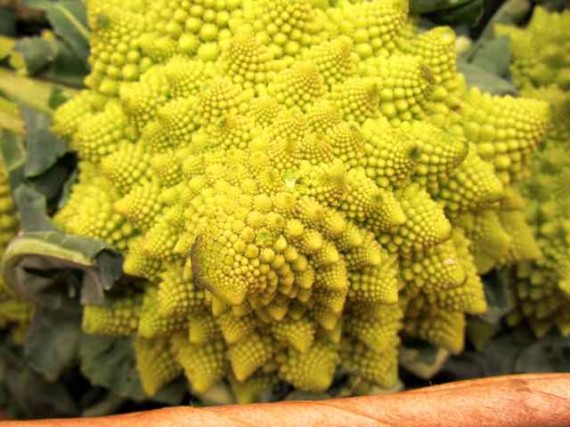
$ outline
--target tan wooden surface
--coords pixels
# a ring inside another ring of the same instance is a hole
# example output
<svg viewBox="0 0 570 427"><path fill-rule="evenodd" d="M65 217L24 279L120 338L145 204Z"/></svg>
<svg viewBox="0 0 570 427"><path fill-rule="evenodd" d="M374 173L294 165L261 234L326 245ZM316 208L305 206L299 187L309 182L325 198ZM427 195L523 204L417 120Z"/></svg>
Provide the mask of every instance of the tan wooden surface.
<svg viewBox="0 0 570 427"><path fill-rule="evenodd" d="M220 426L243 427L259 426L282 427L345 426L408 427L570 427L570 374L530 374L465 381L424 388L399 394L338 399L311 402L307 401L213 407L207 408L177 407L101 418L23 422L1 422L1 427L136 427Z"/></svg>

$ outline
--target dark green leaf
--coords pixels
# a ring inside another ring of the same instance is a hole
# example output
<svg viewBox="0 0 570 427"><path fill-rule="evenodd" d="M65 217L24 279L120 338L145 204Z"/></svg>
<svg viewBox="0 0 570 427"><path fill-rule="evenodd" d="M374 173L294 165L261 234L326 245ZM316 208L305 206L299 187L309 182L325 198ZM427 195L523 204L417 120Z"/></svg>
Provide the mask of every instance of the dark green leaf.
<svg viewBox="0 0 570 427"><path fill-rule="evenodd" d="M24 171L26 156L23 138L10 132L2 131L0 134L0 138L2 151L2 155L9 177L11 191L14 192L16 188L25 182L25 178Z"/></svg>
<svg viewBox="0 0 570 427"><path fill-rule="evenodd" d="M0 6L0 35L11 37L14 37L16 34L16 23L15 14L13 10L5 6Z"/></svg>
<svg viewBox="0 0 570 427"><path fill-rule="evenodd" d="M80 59L72 53L71 49L64 43L58 40L49 40L38 37L29 37L18 40L15 47L15 51L21 54L24 61L27 73L32 76L38 76L51 81L76 87L81 87L84 78L88 71L86 62Z"/></svg>
<svg viewBox="0 0 570 427"><path fill-rule="evenodd" d="M76 168L76 160L75 155L67 151L66 145L49 131L50 119L48 115L22 105L21 109L25 118L27 131L25 141L20 137L12 133L5 132L1 134L2 144L2 154L9 173L11 188L17 203L23 214L23 229L30 231L49 230L53 228L48 221L46 207L52 212L57 206L65 187Z"/></svg>
<svg viewBox="0 0 570 427"><path fill-rule="evenodd" d="M514 24L521 23L528 14L531 9L531 4L530 0L507 0L500 6L492 17L488 21L482 30L476 43L474 44L473 49L477 48L478 44L493 37L494 29L495 24L499 23L512 25Z"/></svg>
<svg viewBox="0 0 570 427"><path fill-rule="evenodd" d="M439 25L461 26L472 27L476 25L483 17L484 5L484 0L471 0L467 1L463 0L437 1L433 2L429 1L422 1L422 6L418 6L417 13L421 13L429 20ZM422 13L420 10L426 10Z"/></svg>
<svg viewBox="0 0 570 427"><path fill-rule="evenodd" d="M156 395L152 397L152 400L159 402L163 404L172 405L178 405L182 404L188 389L188 384L185 378L181 376L168 384L158 391Z"/></svg>
<svg viewBox="0 0 570 427"><path fill-rule="evenodd" d="M486 91L494 94L501 95L509 94L513 95L517 93L516 89L513 84L475 65L460 61L458 63L458 71L465 75L468 86L473 87L479 87L482 91Z"/></svg>
<svg viewBox="0 0 570 427"><path fill-rule="evenodd" d="M43 39L39 37L27 37L17 41L15 48L15 50L21 54L25 63L27 73L33 76L38 74L47 68L50 64L54 62L57 53L56 42L52 40Z"/></svg>
<svg viewBox="0 0 570 427"><path fill-rule="evenodd" d="M56 230L47 214L47 208L45 196L32 187L30 184L24 183L18 186L13 193L14 200L18 210L20 218L21 226L24 231L35 232L39 231Z"/></svg>
<svg viewBox="0 0 570 427"><path fill-rule="evenodd" d="M6 353L4 355L7 361L8 367L6 374L6 384L10 398L10 402L13 407L12 409L18 417L25 418L50 417L67 417L79 415L79 410L71 395L64 385L60 382L51 383L45 380L42 376L31 369L20 354Z"/></svg>
<svg viewBox="0 0 570 427"><path fill-rule="evenodd" d="M66 144L50 132L50 120L48 116L38 112L22 106L26 123L26 147L25 172L27 183L38 193L43 196L46 202L42 206L39 215L44 217L46 212L52 212L58 205L65 184L76 169L76 158L74 154L68 151ZM34 231L49 229L43 226L39 228L34 228Z"/></svg>
<svg viewBox="0 0 570 427"><path fill-rule="evenodd" d="M65 186L72 175L73 177L76 166L76 158L74 154L70 153L66 153L54 166L39 176L32 178L29 180L35 190L42 194L46 198L48 207L48 212L53 212L60 204L61 197Z"/></svg>
<svg viewBox="0 0 570 427"><path fill-rule="evenodd" d="M496 337L490 340L481 351L467 351L460 355L450 358L439 375L447 380L455 380L517 373L550 372L570 371L570 338L562 338L554 334L546 336L540 339L535 338L529 329L525 327L514 329L506 329Z"/></svg>
<svg viewBox="0 0 570 427"><path fill-rule="evenodd" d="M6 282L19 292L42 304L49 302L49 306L55 308L64 304L69 297L81 291L81 303L102 304L104 300L104 292L110 289L122 274L122 256L101 241L62 233L55 231L25 233L12 241L5 253L3 264L3 275Z"/></svg>
<svg viewBox="0 0 570 427"><path fill-rule="evenodd" d="M446 376L450 380L454 380L474 378L509 374L514 372L514 362L520 350L519 346L515 346L511 335L491 340L481 352L467 351L458 356L451 357L442 369L441 374Z"/></svg>
<svg viewBox="0 0 570 427"><path fill-rule="evenodd" d="M423 14L435 12L453 8L475 1L473 0L410 0L410 12L413 14Z"/></svg>
<svg viewBox="0 0 570 427"><path fill-rule="evenodd" d="M86 5L84 1L80 0L61 0L57 1L37 0L27 0L23 2L27 7L37 8L46 11L47 18L57 35L70 46L74 53L81 61L86 62L89 52L89 33L87 25Z"/></svg>
<svg viewBox="0 0 570 427"><path fill-rule="evenodd" d="M7 391L5 386L6 382L6 368L7 368L5 359L0 352L0 408L4 408L7 406L8 398ZM1 339L4 337L0 338Z"/></svg>
<svg viewBox="0 0 570 427"><path fill-rule="evenodd" d="M316 401L329 399L332 397L326 393L315 393L300 391L296 390L288 394L283 400L286 401Z"/></svg>
<svg viewBox="0 0 570 427"><path fill-rule="evenodd" d="M510 271L506 270L500 273L493 272L484 276L484 287L485 297L488 304L488 309L485 314L478 316L478 318L490 324L498 324L504 316L510 312L514 307L515 303L513 298L514 298L509 289L508 283L510 282L511 278L506 276L510 275Z"/></svg>
<svg viewBox="0 0 570 427"><path fill-rule="evenodd" d="M37 177L53 166L54 166L58 159L64 155L68 150L65 143L50 132L51 120L47 115L24 106L21 107L24 118L26 127L26 138L25 136L27 158L25 165L25 174L27 178Z"/></svg>
<svg viewBox="0 0 570 427"><path fill-rule="evenodd" d="M67 93L61 89L62 88L55 86L50 95L48 106L54 110L65 103L66 102L71 99L71 98L68 93Z"/></svg>
<svg viewBox="0 0 570 427"><path fill-rule="evenodd" d="M78 350L80 332L81 314L79 305L74 305L69 309L50 310L37 306L25 345L24 353L32 368L43 375L48 381L53 382L57 380L63 371L70 367L75 360Z"/></svg>
<svg viewBox="0 0 570 427"><path fill-rule="evenodd" d="M83 410L80 417L96 417L108 415L116 413L119 408L125 403L126 399L122 397L116 395L112 393L108 393L108 394L105 398L93 405Z"/></svg>
<svg viewBox="0 0 570 427"><path fill-rule="evenodd" d="M58 202L57 208L63 207L67 202L71 193L72 186L76 183L78 172L77 168L73 169L68 177L62 186L60 196Z"/></svg>
<svg viewBox="0 0 570 427"><path fill-rule="evenodd" d="M490 323L480 318L469 318L466 328L466 334L469 340L478 351L482 350L487 342L499 331L500 327L497 323Z"/></svg>
<svg viewBox="0 0 570 427"><path fill-rule="evenodd" d="M132 339L125 337L114 337L92 336L83 334L81 338L80 351L81 369L84 374L93 383L108 388L116 395L142 401L146 398L142 389L136 368ZM172 404L181 404L187 386L180 380L170 384L157 393L158 394L152 398L157 401Z"/></svg>
<svg viewBox="0 0 570 427"><path fill-rule="evenodd" d="M515 372L520 373L547 372L570 372L570 338L565 338L557 336L547 336L523 350L519 355L515 362Z"/></svg>
<svg viewBox="0 0 570 427"><path fill-rule="evenodd" d="M569 0L535 0L536 3L540 4L540 5L549 9L558 11L562 11L569 8L570 7Z"/></svg>
<svg viewBox="0 0 570 427"><path fill-rule="evenodd" d="M497 11L489 23L491 26L497 23L510 24L520 24L529 13L532 7L530 0L507 0Z"/></svg>
<svg viewBox="0 0 570 427"><path fill-rule="evenodd" d="M508 76L511 59L510 42L508 37L503 36L485 40L478 44L476 48L472 49L468 56L467 61L471 64L483 69L499 77L506 77Z"/></svg>
<svg viewBox="0 0 570 427"><path fill-rule="evenodd" d="M450 354L444 349L434 347L427 342L419 341L415 341L412 347L409 342L404 346L400 346L399 353L399 362L402 367L422 379L429 379L438 373Z"/></svg>

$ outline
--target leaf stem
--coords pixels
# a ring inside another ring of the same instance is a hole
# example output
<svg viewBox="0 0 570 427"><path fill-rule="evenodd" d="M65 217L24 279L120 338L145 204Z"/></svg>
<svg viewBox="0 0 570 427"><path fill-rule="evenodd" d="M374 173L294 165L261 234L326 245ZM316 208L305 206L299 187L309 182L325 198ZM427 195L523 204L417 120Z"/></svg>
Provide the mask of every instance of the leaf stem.
<svg viewBox="0 0 570 427"><path fill-rule="evenodd" d="M51 116L54 110L50 107L50 99L55 88L60 88L71 95L77 92L77 90L65 86L47 82L20 75L13 71L4 68L0 68L0 90L8 97L15 102L21 104L25 105L35 110L42 112Z"/></svg>

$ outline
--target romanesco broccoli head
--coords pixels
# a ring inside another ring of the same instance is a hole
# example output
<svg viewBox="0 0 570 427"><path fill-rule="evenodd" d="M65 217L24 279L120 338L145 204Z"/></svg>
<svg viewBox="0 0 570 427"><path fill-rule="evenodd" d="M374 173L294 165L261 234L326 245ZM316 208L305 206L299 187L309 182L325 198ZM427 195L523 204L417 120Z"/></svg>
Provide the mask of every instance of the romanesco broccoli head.
<svg viewBox="0 0 570 427"><path fill-rule="evenodd" d="M526 28L519 28L502 24L497 25L495 30L498 35L504 35L510 38L513 58L511 69L517 87L522 88L540 87L554 84L565 90L570 89L570 55L568 54L570 47L568 36L568 27L570 23L570 11L566 10L560 13L553 13L540 6L535 8L531 21Z"/></svg>
<svg viewBox="0 0 570 427"><path fill-rule="evenodd" d="M511 316L511 321L516 323L522 318L526 318L538 335L544 335L555 325L565 335L570 335L570 317L567 312L570 302L570 195L568 188L570 182L570 162L566 153L570 145L570 128L568 121L570 96L556 85L524 91L530 96L550 102L553 113L554 120L545 142L533 159L531 166L532 174L523 182L522 189L526 202L526 219L530 224L542 256L533 262L529 261L517 265L513 289L519 302L517 309Z"/></svg>
<svg viewBox="0 0 570 427"><path fill-rule="evenodd" d="M570 194L567 187L570 183L570 164L567 153L570 146L570 57L568 53L568 26L570 22L570 10L559 13L549 12L537 6L527 28L518 28L503 26L497 28L499 34L506 34L511 40L513 59L511 68L515 82L524 96L548 102L551 109L552 122L545 141L532 159L530 173L520 186L525 200L526 221L531 225L531 236L536 242L538 256L516 264L511 285L518 304L507 320L514 324L526 319L539 337L547 333L555 326L565 336L570 335Z"/></svg>
<svg viewBox="0 0 570 427"><path fill-rule="evenodd" d="M254 0L132 1L101 0L90 2L92 72L85 82L88 88L57 111L53 129L68 140L80 157L80 176L66 205L55 217L64 231L104 240L125 253L124 273L146 280L137 288L124 289L104 306L86 306L82 325L88 333L134 335L139 373L146 392L152 394L183 371L195 393L203 393L219 381L229 381L239 401L253 400L279 379L308 392L327 390L339 368L357 378L389 388L396 382L399 334L420 338L456 353L462 349L465 313L483 313L486 309L474 248L473 236L496 239L489 227L501 229L500 249L485 252L487 265L505 261L512 239L498 219L510 186L524 175L530 155L546 131L549 117L546 104L534 100L494 97L466 87L463 77L456 72L454 32L440 27L418 35L407 20L407 3L401 0L318 2L306 0Z"/></svg>

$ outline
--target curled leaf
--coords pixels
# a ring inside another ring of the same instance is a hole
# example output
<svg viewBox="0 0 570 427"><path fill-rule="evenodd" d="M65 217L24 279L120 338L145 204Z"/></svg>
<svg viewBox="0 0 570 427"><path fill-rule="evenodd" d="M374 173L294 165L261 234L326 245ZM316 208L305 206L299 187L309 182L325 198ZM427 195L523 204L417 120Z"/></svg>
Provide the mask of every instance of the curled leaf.
<svg viewBox="0 0 570 427"><path fill-rule="evenodd" d="M6 282L26 297L51 308L63 306L68 298L80 293L81 303L100 304L104 302L104 292L110 289L122 273L122 256L101 241L65 234L55 231L27 232L15 239L6 250L3 262L3 275Z"/></svg>

